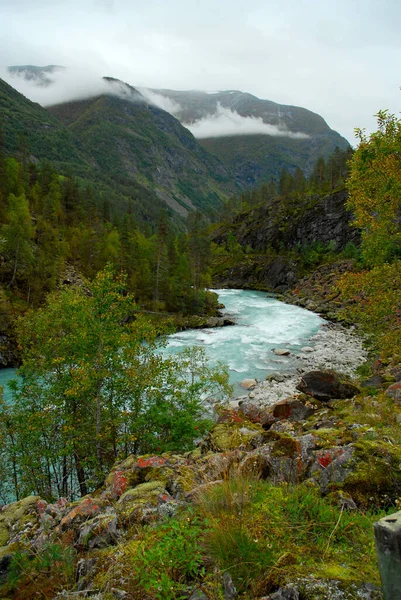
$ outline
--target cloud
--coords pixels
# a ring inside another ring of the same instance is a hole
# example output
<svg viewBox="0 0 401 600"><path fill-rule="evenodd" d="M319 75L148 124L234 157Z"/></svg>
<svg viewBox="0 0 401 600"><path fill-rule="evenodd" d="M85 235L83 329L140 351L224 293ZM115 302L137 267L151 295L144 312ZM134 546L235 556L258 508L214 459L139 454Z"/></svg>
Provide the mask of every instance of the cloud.
<svg viewBox="0 0 401 600"><path fill-rule="evenodd" d="M262 118L254 117L244 117L237 113L227 108L222 107L218 102L216 113L208 116L191 124L184 124L198 140L202 138L247 135L254 135L259 134L277 137L284 137L296 139L306 139L310 136L300 132L291 132L283 126L282 127L269 124L263 122Z"/></svg>
<svg viewBox="0 0 401 600"><path fill-rule="evenodd" d="M175 116L183 109L180 104L169 98L153 91L147 88L137 88L140 92L150 104L152 104L158 107Z"/></svg>
<svg viewBox="0 0 401 600"><path fill-rule="evenodd" d="M31 100L44 106L48 106L76 100L80 100L105 94L112 94L133 101L143 100L141 96L134 89L118 80L105 79L99 74L90 69L70 68L57 68L52 72L46 74L46 79L50 82L45 86L42 79L26 79L23 73L11 72L4 68L0 68L0 77L6 81L21 93Z"/></svg>

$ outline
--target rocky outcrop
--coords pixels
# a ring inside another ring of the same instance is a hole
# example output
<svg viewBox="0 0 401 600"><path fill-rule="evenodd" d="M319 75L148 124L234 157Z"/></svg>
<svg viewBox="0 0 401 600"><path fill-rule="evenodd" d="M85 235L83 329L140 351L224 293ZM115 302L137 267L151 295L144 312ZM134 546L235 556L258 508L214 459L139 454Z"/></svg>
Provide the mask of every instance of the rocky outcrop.
<svg viewBox="0 0 401 600"><path fill-rule="evenodd" d="M351 226L352 215L346 209L347 192L342 190L323 196L308 196L291 202L279 198L241 214L228 226L216 230L213 237L218 244L225 241L229 231L233 233L236 239L243 247L250 246L253 250L265 252L269 247L277 251L310 245L319 242L324 245L333 244L335 249L339 251L345 247L347 243L352 242L358 245L360 240L360 232Z"/></svg>
<svg viewBox="0 0 401 600"><path fill-rule="evenodd" d="M387 505L398 499L401 482L399 471L401 452L388 431L383 438L371 425L375 411L379 410L375 396L358 397L356 401L319 402L303 394L296 394L266 407L253 405L251 401L241 402L239 408L217 407L218 414L217 423L194 451L180 454L169 452L158 455L129 456L116 464L101 488L90 495L71 503L64 499L51 502L32 496L4 507L0 515L0 580L6 581L16 552L36 553L56 539L58 544L74 549L76 579L74 591L66 592L63 598L79 597L80 589L98 593L91 583L105 567L102 552L106 551L108 557L118 558L127 546L136 552L140 547L140 533L142 526L150 526L157 536L157 528L190 506L197 507L207 491L223 485L233 477L258 477L274 486L308 482L310 489L318 489L323 496L328 496L345 511ZM343 582L306 578L292 578L265 598L271 600L301 598L307 600L327 597L328 589L334 598L352 600L360 598L379 600L381 592L373 586L367 587L356 581ZM215 596L189 586L187 597L211 599ZM119 581L120 598L129 598L124 588L129 579ZM355 423L355 414L361 410L362 422ZM401 407L394 403L393 412L401 415Z"/></svg>
<svg viewBox="0 0 401 600"><path fill-rule="evenodd" d="M266 203L239 215L230 224L222 226L213 233L213 241L219 244L226 244L229 234L233 234L236 240L244 248L251 248L254 252L244 256L225 268L221 265L217 267L214 278L216 285L244 288L258 288L283 291L295 286L302 273L301 257L296 253L320 243L324 247L330 246L333 251L340 252L350 243L359 246L361 233L351 225L352 216L346 209L347 191L341 190L325 196L310 196L290 201L280 198Z"/></svg>

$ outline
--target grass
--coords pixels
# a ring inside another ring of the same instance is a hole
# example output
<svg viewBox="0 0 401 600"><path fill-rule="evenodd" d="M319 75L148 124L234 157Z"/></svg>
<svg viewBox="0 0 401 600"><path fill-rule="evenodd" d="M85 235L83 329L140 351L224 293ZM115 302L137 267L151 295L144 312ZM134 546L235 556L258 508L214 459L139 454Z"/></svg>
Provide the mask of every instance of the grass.
<svg viewBox="0 0 401 600"><path fill-rule="evenodd" d="M242 600L248 600L268 594L295 577L312 576L316 578L341 580L345 584L366 581L378 584L379 579L374 546L373 523L384 515L384 511L349 511L339 505L337 496L322 498L316 488L310 483L294 486L286 484L275 486L254 476L237 472L220 484L213 485L198 496L195 506L184 510L179 516L160 525L147 526L131 533L133 537L116 548L103 551L104 566L100 570L94 587L105 591L114 587L126 590L133 599L172 600L181 598L185 591L201 589L215 599L223 598L223 574L229 572Z"/></svg>

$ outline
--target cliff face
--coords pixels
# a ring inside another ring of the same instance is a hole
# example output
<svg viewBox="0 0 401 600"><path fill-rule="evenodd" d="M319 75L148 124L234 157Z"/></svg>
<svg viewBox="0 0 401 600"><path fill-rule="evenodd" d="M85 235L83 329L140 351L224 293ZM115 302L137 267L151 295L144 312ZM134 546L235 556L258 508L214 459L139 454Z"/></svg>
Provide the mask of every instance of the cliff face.
<svg viewBox="0 0 401 600"><path fill-rule="evenodd" d="M260 287L273 290L283 290L294 285L302 274L301 263L301 255L304 250L319 245L326 247L330 246L334 252L341 252L349 242L358 246L360 241L360 232L351 226L352 216L346 209L347 191L342 190L323 196L310 196L300 199L296 198L286 199L279 198L238 215L232 223L224 225L214 232L213 242L225 245L232 234L243 249L251 249L252 253L242 255L239 261L232 261L225 267L222 263L217 269L214 281L216 285L231 286L243 288Z"/></svg>
<svg viewBox="0 0 401 600"><path fill-rule="evenodd" d="M248 246L257 251L264 251L269 247L277 250L295 248L299 245L306 246L315 243L327 244L334 242L336 251L343 249L348 242L359 243L359 232L351 226L352 215L347 211L345 204L348 195L344 189L325 196L312 196L300 199L284 200L280 198L238 215L230 225L225 225L214 234L214 241L220 243L226 240L230 230L238 241L244 247Z"/></svg>

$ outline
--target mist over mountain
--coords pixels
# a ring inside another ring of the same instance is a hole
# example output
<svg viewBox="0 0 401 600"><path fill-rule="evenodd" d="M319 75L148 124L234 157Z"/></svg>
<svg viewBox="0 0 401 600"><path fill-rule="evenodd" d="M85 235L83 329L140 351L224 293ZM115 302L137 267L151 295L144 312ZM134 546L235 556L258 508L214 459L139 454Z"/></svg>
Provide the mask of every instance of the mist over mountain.
<svg viewBox="0 0 401 600"><path fill-rule="evenodd" d="M216 155L234 172L238 185L245 187L253 186L272 177L277 181L283 168L293 173L298 166L309 176L317 156L329 157L336 147L344 149L349 146L347 140L331 129L320 115L301 107L280 104L267 100L260 99L250 94L235 90L212 92L160 90L151 90L151 95L147 96L147 92L142 90L143 94L159 104L169 101L173 103L175 116L197 137L205 148Z"/></svg>
<svg viewBox="0 0 401 600"><path fill-rule="evenodd" d="M202 212L217 210L225 199L237 191L233 175L218 158L210 154L198 144L192 134L170 114L148 103L136 89L112 78L103 78L99 95L81 100L57 104L52 108L45 108L29 100L5 82L0 79L0 118L6 152L13 156L20 154L22 148L32 163L50 162L63 174L78 177L84 186L94 185L100 197L107 200L116 216L123 214L128 205L132 205L139 220L154 224L164 206L174 220L183 220L190 211L198 209Z"/></svg>
<svg viewBox="0 0 401 600"><path fill-rule="evenodd" d="M318 156L329 157L336 147L344 150L349 145L346 139L329 127L323 117L305 108L289 105L282 105L272 101L258 98L254 95L236 90L207 92L201 91L178 91L163 89L134 88L116 79L77 69L51 67L13 66L6 73L8 80L27 96L45 106L49 106L110 94L134 102L141 102L148 106L156 107L171 114L198 139L203 148L220 159L235 180L235 184L241 188L251 187L272 178L277 181L283 168L293 173L297 167L309 175Z"/></svg>

